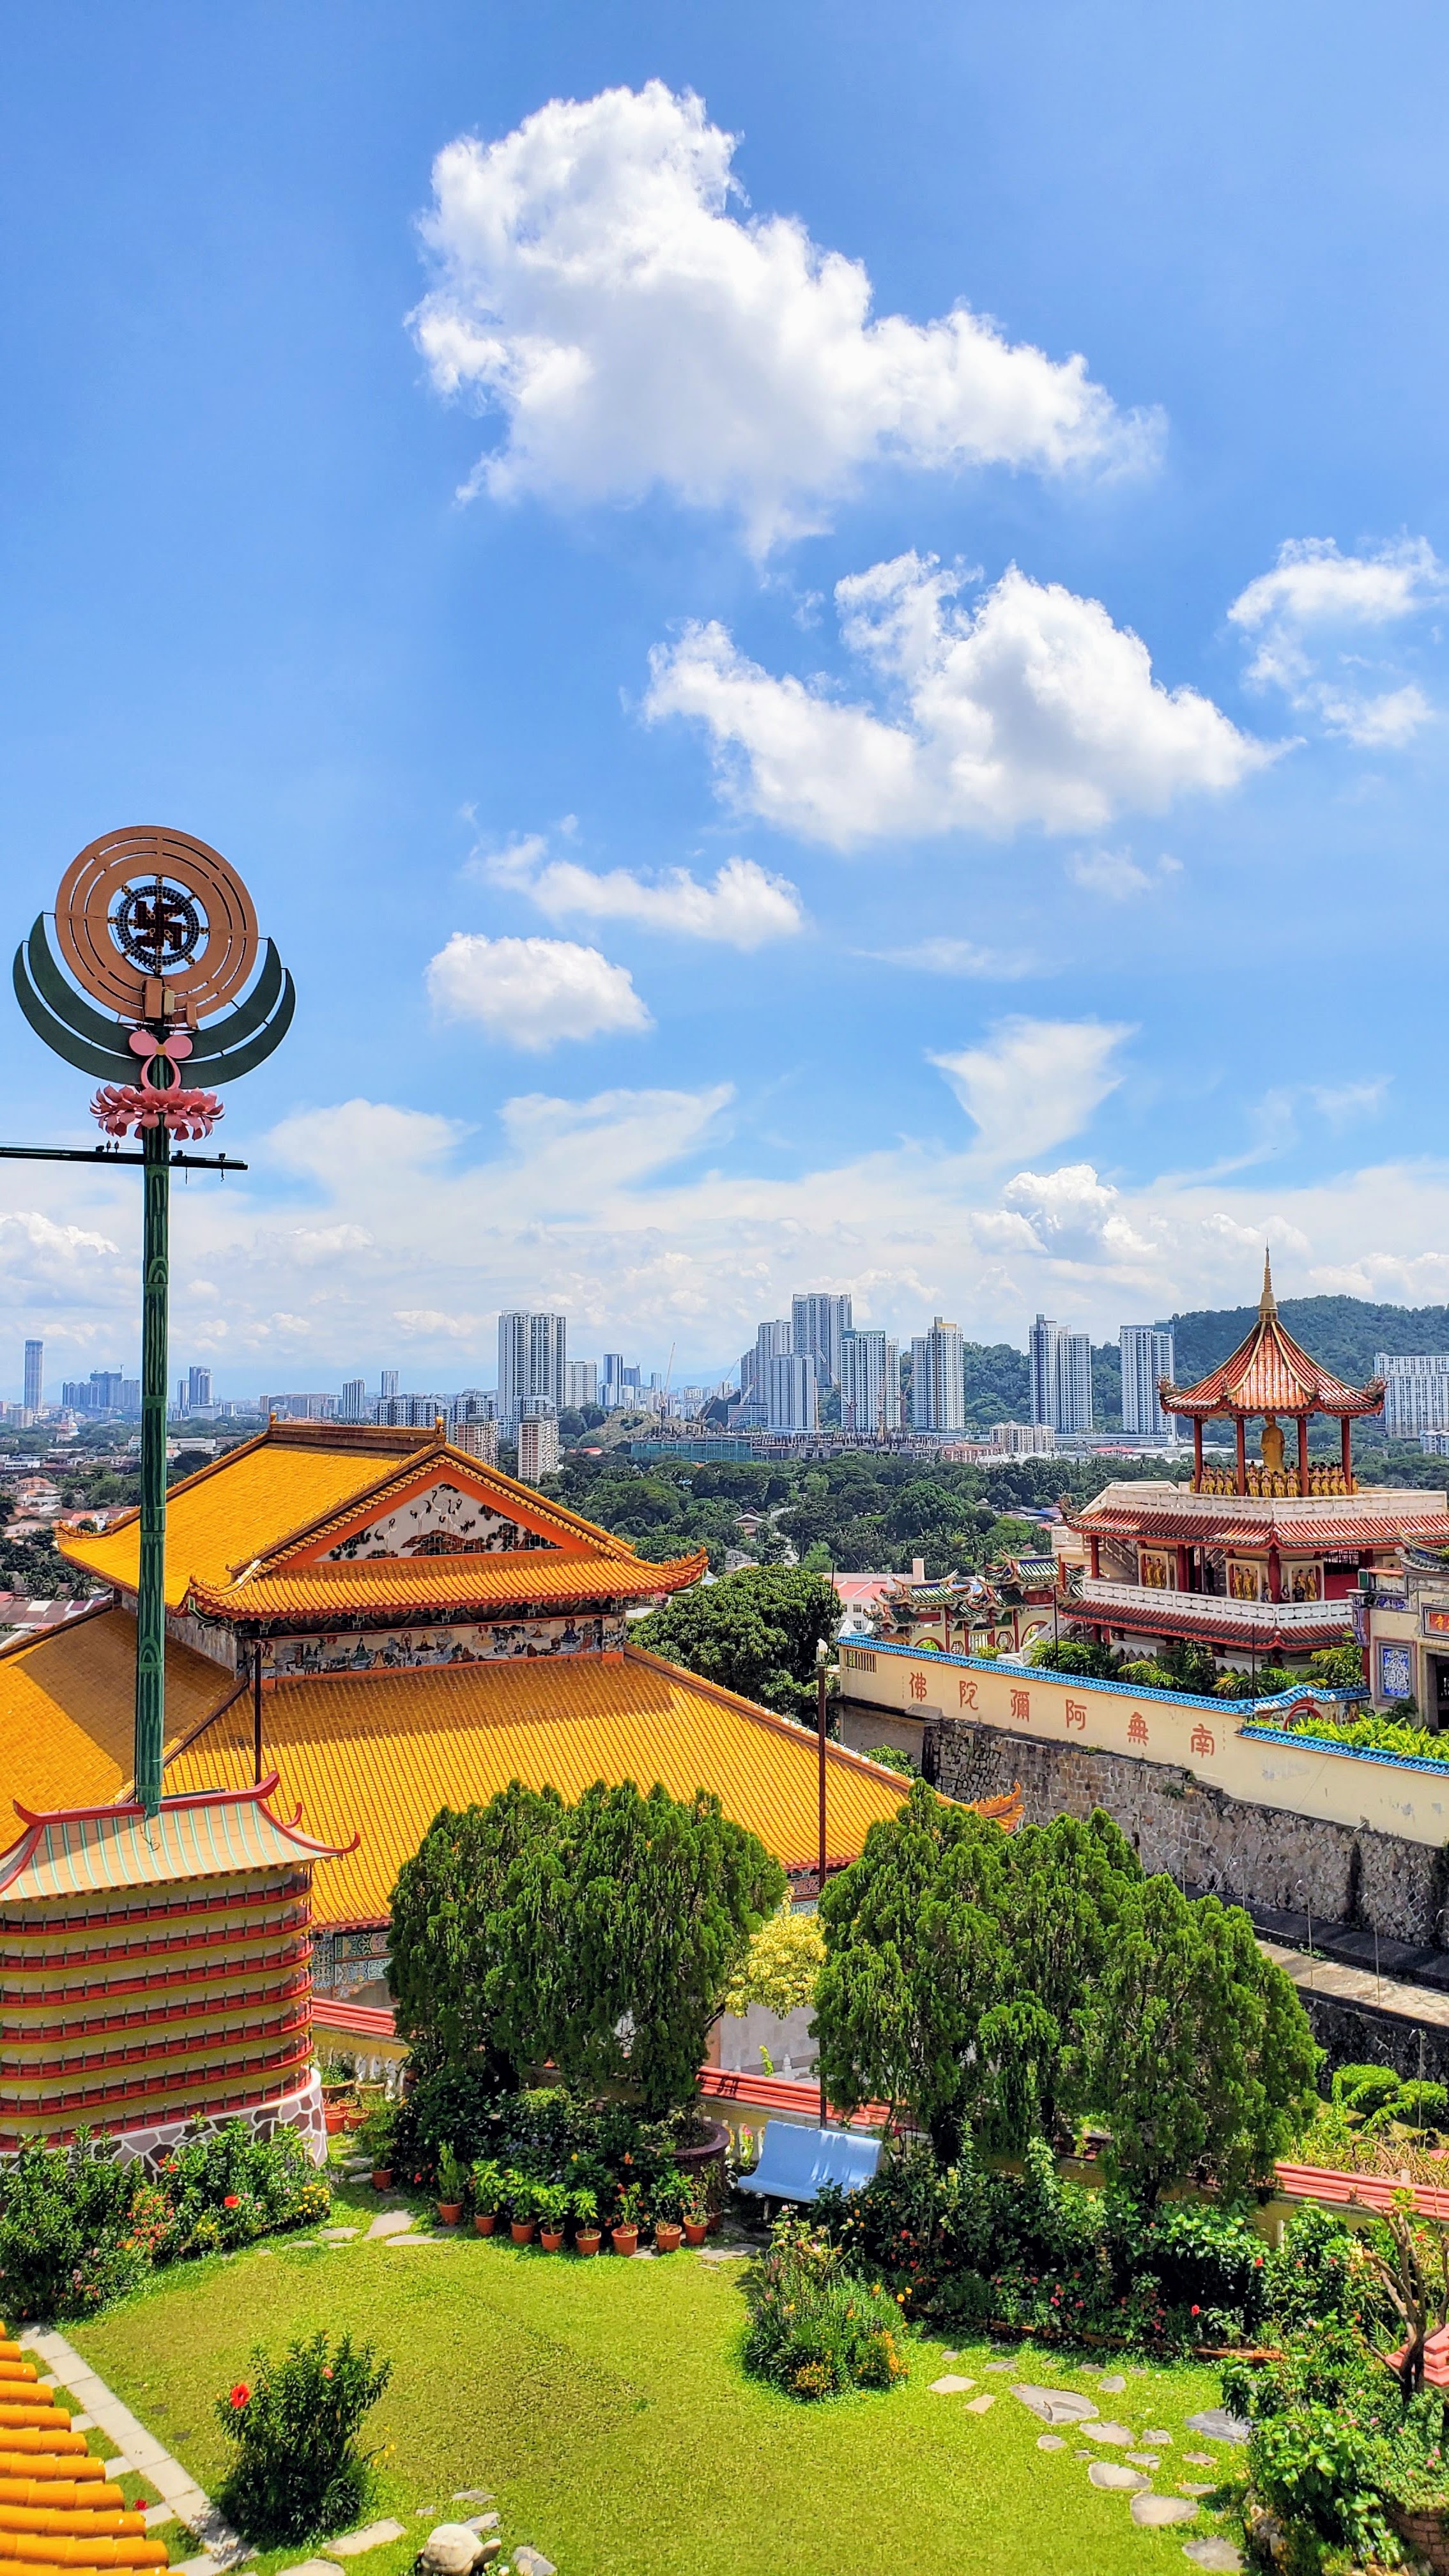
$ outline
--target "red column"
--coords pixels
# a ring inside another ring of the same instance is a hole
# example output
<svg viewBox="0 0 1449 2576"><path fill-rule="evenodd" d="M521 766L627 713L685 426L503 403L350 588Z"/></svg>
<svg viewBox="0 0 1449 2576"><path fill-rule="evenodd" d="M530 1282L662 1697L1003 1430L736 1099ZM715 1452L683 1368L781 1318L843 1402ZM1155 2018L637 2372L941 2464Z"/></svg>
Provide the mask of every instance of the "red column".
<svg viewBox="0 0 1449 2576"><path fill-rule="evenodd" d="M1100 1538L1094 1534L1089 1539L1091 1575L1093 1579L1100 1579Z"/></svg>
<svg viewBox="0 0 1449 2576"><path fill-rule="evenodd" d="M1201 1417L1195 1417L1193 1422L1194 1442L1194 1470L1193 1491L1200 1491L1203 1472L1203 1434Z"/></svg>
<svg viewBox="0 0 1449 2576"><path fill-rule="evenodd" d="M1240 1414L1236 1421L1236 1466L1237 1472L1236 1491L1241 1495L1246 1493L1246 1461L1245 1420Z"/></svg>
<svg viewBox="0 0 1449 2576"><path fill-rule="evenodd" d="M1298 1489L1300 1496L1306 1496L1309 1491L1308 1434L1308 1417L1300 1414L1298 1421Z"/></svg>
<svg viewBox="0 0 1449 2576"><path fill-rule="evenodd" d="M1268 1580L1270 1601L1277 1603L1282 1601L1281 1566L1279 1551L1275 1542L1270 1542L1268 1553Z"/></svg>
<svg viewBox="0 0 1449 2576"><path fill-rule="evenodd" d="M1344 1416L1341 1421L1341 1452L1342 1466L1346 1489L1351 1492L1353 1488L1352 1453L1351 1446L1351 1422L1349 1416Z"/></svg>

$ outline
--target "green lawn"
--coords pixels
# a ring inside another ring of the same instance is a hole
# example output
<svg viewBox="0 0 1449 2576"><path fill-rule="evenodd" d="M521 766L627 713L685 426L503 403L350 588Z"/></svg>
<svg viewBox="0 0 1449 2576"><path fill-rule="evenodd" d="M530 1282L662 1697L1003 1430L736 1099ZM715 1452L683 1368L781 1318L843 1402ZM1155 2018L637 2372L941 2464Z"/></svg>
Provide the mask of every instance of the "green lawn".
<svg viewBox="0 0 1449 2576"><path fill-rule="evenodd" d="M456 2488L488 2487L502 2512L504 2543L533 2542L568 2576L901 2576L1116 2576L1116 2570L1185 2576L1182 2540L1223 2526L1211 2515L1166 2533L1138 2530L1123 2497L1092 2488L1069 2427L1063 2451L1039 2452L1040 2424L983 2365L1001 2354L977 2344L946 2365L939 2343L911 2343L912 2379L896 2391L804 2407L747 2381L737 2363L743 2315L736 2264L712 2265L687 2252L657 2261L550 2257L472 2236L432 2249L394 2252L359 2240L338 2251L274 2242L229 2258L177 2267L109 2315L69 2332L87 2359L209 2491L220 2481L226 2447L212 2410L259 2340L277 2351L291 2333L348 2329L394 2360L394 2380L371 2422L387 2446L380 2501L411 2526L409 2540L355 2561L359 2576L403 2576L433 2507L441 2519ZM1043 2352L1022 2356L1022 2375L1084 2390L1137 2434L1158 2425L1175 2435L1153 2484L1170 2493L1178 2476L1209 2477L1181 2463L1183 2449L1216 2453L1227 2467L1243 2456L1185 2433L1185 2415L1220 2400L1213 2371L1129 2369L1125 2394L1100 2395L1096 2371L1065 2368ZM984 2416L927 2387L948 2366L998 2395ZM333 2220L364 2226L379 2206L369 2191L338 2189ZM264 2572L306 2554L293 2550L263 2561Z"/></svg>

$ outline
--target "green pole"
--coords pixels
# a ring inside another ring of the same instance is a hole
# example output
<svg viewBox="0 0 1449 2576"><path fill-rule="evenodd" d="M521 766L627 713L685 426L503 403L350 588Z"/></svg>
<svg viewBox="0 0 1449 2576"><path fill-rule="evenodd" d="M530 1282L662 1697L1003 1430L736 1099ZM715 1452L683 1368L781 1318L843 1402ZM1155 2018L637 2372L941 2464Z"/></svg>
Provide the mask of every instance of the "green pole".
<svg viewBox="0 0 1449 2576"><path fill-rule="evenodd" d="M140 1550L137 1613L134 1769L134 1795L148 1816L158 1813L161 1799L164 1732L166 1449L168 1369L169 1177L170 1135L164 1123L143 1131L144 1187Z"/></svg>

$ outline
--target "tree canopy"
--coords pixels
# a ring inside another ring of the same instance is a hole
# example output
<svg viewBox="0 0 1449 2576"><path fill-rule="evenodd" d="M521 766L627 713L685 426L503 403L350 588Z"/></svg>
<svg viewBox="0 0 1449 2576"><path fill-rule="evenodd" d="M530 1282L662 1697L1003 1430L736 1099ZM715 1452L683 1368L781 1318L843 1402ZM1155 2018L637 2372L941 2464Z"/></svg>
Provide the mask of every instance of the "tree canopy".
<svg viewBox="0 0 1449 2576"><path fill-rule="evenodd" d="M829 1580L801 1568L761 1568L738 1571L709 1586L699 1586L676 1596L633 1628L632 1642L783 1714L804 1719L813 1712L818 1644L832 1640L841 1618L839 1600Z"/></svg>

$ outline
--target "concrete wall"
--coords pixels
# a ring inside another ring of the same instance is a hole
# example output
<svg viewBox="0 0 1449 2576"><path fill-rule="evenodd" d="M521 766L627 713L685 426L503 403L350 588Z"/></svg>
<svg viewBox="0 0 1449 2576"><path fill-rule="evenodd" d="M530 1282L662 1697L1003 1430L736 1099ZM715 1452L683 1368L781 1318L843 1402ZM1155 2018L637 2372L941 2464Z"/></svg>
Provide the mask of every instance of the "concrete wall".
<svg viewBox="0 0 1449 2576"><path fill-rule="evenodd" d="M1083 1680L1026 1667L887 1647L846 1645L841 1648L841 1689L850 1701L847 1742L862 1744L861 1726L883 1712L905 1721L976 1720L1010 1735L1019 1745L1071 1745L1121 1757L1130 1768L1169 1765L1245 1804L1359 1831L1364 1828L1438 1849L1449 1834L1449 1765L1411 1763L1337 1748L1273 1741L1247 1731L1255 1713L1238 1704ZM1326 1709L1336 1705L1335 1694L1301 1693ZM1272 1725L1271 1705L1255 1722Z"/></svg>
<svg viewBox="0 0 1449 2576"><path fill-rule="evenodd" d="M1349 1824L1234 1796L1185 1765L1126 1756L1098 1746L1025 1738L1024 1732L942 1717L923 1729L922 1769L945 1795L969 1801L1021 1787L1028 1822L1045 1822L1063 1812L1084 1818L1100 1806L1117 1820L1149 1872L1166 1871L1198 1890L1279 1910L1303 1912L1306 1891L1322 1921L1356 1925L1402 1941L1433 1945L1449 1885L1445 1853L1411 1834L1384 1832L1365 1821Z"/></svg>

